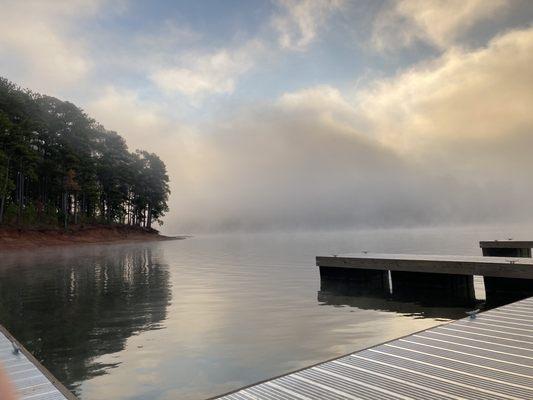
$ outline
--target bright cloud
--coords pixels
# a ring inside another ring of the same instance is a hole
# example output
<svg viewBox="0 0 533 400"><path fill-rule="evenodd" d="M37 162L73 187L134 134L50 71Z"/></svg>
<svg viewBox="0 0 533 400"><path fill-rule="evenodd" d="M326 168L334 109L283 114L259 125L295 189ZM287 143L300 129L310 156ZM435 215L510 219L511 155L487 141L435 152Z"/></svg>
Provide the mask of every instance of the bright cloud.
<svg viewBox="0 0 533 400"><path fill-rule="evenodd" d="M36 0L23 2L6 0L2 2L0 16L0 69L18 82L38 90L46 90L50 93L56 93L58 88L64 88L77 82L86 76L92 65L92 61L87 53L84 41L79 38L69 35L69 31L76 21L96 13L101 5L102 1L92 1L86 0L45 2Z"/></svg>
<svg viewBox="0 0 533 400"><path fill-rule="evenodd" d="M415 67L392 78L377 82L368 89L358 94L357 100L361 108L361 114L371 121L382 141L394 147L415 151L424 145L445 141L491 140L495 138L506 140L512 135L530 133L533 125L533 93L530 89L533 85L533 28L509 32L492 40L487 46L473 51L450 50L437 60Z"/></svg>
<svg viewBox="0 0 533 400"><path fill-rule="evenodd" d="M383 50L399 49L412 44L418 40L441 48L446 48L452 44L478 22L496 17L497 13L501 13L510 4L504 0L401 0L388 2L375 22L373 37L373 43L378 49Z"/></svg>
<svg viewBox="0 0 533 400"><path fill-rule="evenodd" d="M184 57L178 66L172 66L156 69L150 76L154 83L161 89L167 92L179 92L193 99L197 99L210 94L229 94L233 92L238 78L252 67L263 50L263 45L257 41L253 41L240 48L234 49L222 49L211 53L198 55L190 54Z"/></svg>
<svg viewBox="0 0 533 400"><path fill-rule="evenodd" d="M106 128L117 131L126 137L129 146L134 149L138 148L142 148L152 151L156 151L149 148L151 144L162 140L169 139L168 134L173 131L177 131L175 126L167 116L161 106L156 103L152 103L141 100L135 91L118 89L112 86L103 89L102 95L87 104L87 110L92 117L99 121L105 121ZM145 141L148 135L154 139L150 142Z"/></svg>
<svg viewBox="0 0 533 400"><path fill-rule="evenodd" d="M194 192L194 186L191 182L207 174L205 169L209 168L203 160L206 155L207 147L198 148L196 134L193 127L185 125L174 116L170 116L168 112L159 103L143 100L136 91L121 90L109 85L103 92L101 96L88 103L86 111L108 129L117 131L125 138L130 150L142 149L158 154L164 161L171 177L170 185L172 193L184 193L184 190L191 190L188 195L192 196ZM171 219L180 214L179 202L182 195L171 196Z"/></svg>
<svg viewBox="0 0 533 400"><path fill-rule="evenodd" d="M272 24L279 34L279 45L284 49L303 51L316 39L318 29L323 25L330 14L340 8L344 2L343 0L325 0L321 1L307 0L277 0L282 12L272 18Z"/></svg>

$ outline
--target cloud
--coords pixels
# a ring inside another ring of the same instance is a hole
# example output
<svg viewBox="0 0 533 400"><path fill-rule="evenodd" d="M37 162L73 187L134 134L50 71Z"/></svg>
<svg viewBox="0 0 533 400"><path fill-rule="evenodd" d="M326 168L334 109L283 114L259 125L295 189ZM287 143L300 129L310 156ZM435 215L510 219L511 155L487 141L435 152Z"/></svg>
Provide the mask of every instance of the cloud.
<svg viewBox="0 0 533 400"><path fill-rule="evenodd" d="M176 125L167 115L164 109L160 104L144 101L139 97L138 93L132 90L122 90L112 86L104 88L101 95L87 104L87 110L90 115L100 122L108 129L117 131L127 139L127 142L131 149L141 148L152 151L150 148L151 143L156 143L163 140L167 140L177 132ZM148 136L152 138L151 142L146 140Z"/></svg>
<svg viewBox="0 0 533 400"><path fill-rule="evenodd" d="M358 93L357 98L361 114L369 121L381 142L404 152L416 153L434 151L437 147L454 143L463 147L478 143L499 142L504 143L521 135L530 135L533 124L533 93L530 89L533 85L533 28L508 32L495 38L482 48L470 51L451 49L434 61L415 67L392 78L376 82L368 88Z"/></svg>
<svg viewBox="0 0 533 400"><path fill-rule="evenodd" d="M281 12L272 18L272 25L279 34L278 41L281 48L285 49L301 51L305 50L315 39L319 28L323 25L330 14L342 7L344 0L325 0L321 1L307 0L278 0L277 2Z"/></svg>
<svg viewBox="0 0 533 400"><path fill-rule="evenodd" d="M161 89L169 93L178 92L193 99L199 100L204 96L212 94L231 94L235 89L237 79L253 67L264 48L260 41L250 41L241 47L234 49L220 49L214 52L205 54L188 54L181 59L177 66L168 66L156 69L150 76L151 80Z"/></svg>
<svg viewBox="0 0 533 400"><path fill-rule="evenodd" d="M340 90L331 86L325 85L320 85L314 87L303 89L295 92L285 93L278 99L277 105L285 110L294 114L299 114L303 119L308 115L312 115L326 125L330 125L335 126L338 131L343 130L347 132L353 132L357 131L358 135L366 135L361 125L361 119L354 104L347 100Z"/></svg>
<svg viewBox="0 0 533 400"><path fill-rule="evenodd" d="M0 14L0 68L8 77L34 89L46 91L50 93L57 93L58 88L64 88L74 84L85 77L92 67L92 61L88 55L84 41L69 34L70 30L77 21L93 15L98 12L103 2L86 0L43 2L38 0L21 2L8 0L2 2L2 10Z"/></svg>
<svg viewBox="0 0 533 400"><path fill-rule="evenodd" d="M378 16L375 21L372 41L376 48L383 50L393 50L409 46L417 42L423 42L439 48L446 48L455 43L457 39L470 30L476 23L493 18L511 5L504 0L402 0L398 1L389 1Z"/></svg>
<svg viewBox="0 0 533 400"><path fill-rule="evenodd" d="M376 82L369 88L353 96L360 116L365 120L364 124L380 143L393 150L403 158L415 162L425 171L434 171L463 183L465 193L476 191L485 195L478 197L478 204L469 204L467 210L481 220L490 221L503 215L510 219L514 216L527 214L527 206L533 199L533 188L528 182L529 171L533 169L531 150L533 146L533 94L530 89L533 85L533 28L508 32L494 39L485 47L470 51L452 49L436 60L418 66L389 79ZM493 204L493 216L481 212L489 203ZM449 190L446 185L435 192L448 196Z"/></svg>
<svg viewBox="0 0 533 400"><path fill-rule="evenodd" d="M198 103L207 96L215 94L230 94L234 92L239 78L256 66L258 62L270 49L271 45L263 38L256 38L236 47L228 47L205 53L197 52L188 52L177 60L162 67L154 68L150 75L150 79L162 90L167 93L179 93L188 97L192 103ZM305 0L280 0L279 5L283 12L275 15L271 21L272 25L279 34L279 43L282 48L294 50L303 50L315 39L318 28L334 10L339 9L344 0L330 0L318 2Z"/></svg>
<svg viewBox="0 0 533 400"><path fill-rule="evenodd" d="M197 135L194 126L188 125L179 120L171 106L171 111L159 102L153 102L143 99L135 90L125 90L109 86L104 89L102 94L88 103L86 109L89 115L104 125L106 129L117 131L122 136L126 139L130 151L141 149L156 153L165 163L170 176L170 187L173 194L171 198L171 213L166 220L179 220L183 211L179 207L179 199L185 196L193 196L194 187L191 183L204 174L205 164L202 160L207 154L200 152L206 149L203 145L201 150L197 144ZM191 190L191 193L185 194L185 190Z"/></svg>

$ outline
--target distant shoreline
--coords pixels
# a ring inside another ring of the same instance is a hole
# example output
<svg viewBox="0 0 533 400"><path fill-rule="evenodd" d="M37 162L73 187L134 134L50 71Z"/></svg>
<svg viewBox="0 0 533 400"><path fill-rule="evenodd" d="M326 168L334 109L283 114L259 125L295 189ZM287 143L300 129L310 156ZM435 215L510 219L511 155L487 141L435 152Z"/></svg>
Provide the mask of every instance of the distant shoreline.
<svg viewBox="0 0 533 400"><path fill-rule="evenodd" d="M9 251L16 251L68 246L74 245L95 244L102 244L155 241L180 240L186 239L189 236L167 236L159 234L158 230L122 225L91 225L87 226L76 226L71 228L66 231L58 228L38 228L34 227L24 228L0 228L0 252Z"/></svg>

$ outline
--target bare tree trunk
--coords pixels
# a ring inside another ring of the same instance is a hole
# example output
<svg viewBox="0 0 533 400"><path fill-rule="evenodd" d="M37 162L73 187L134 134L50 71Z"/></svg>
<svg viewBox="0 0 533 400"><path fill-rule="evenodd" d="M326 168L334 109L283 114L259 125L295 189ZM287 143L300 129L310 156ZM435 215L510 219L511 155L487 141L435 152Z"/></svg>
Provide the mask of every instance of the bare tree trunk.
<svg viewBox="0 0 533 400"><path fill-rule="evenodd" d="M147 221L147 228L150 229L151 229L151 224L152 220L151 213L152 209L151 204L148 204Z"/></svg>
<svg viewBox="0 0 533 400"><path fill-rule="evenodd" d="M67 230L68 226L68 212L67 208L68 201L67 194L65 191L63 194L63 205L64 223L64 229Z"/></svg>
<svg viewBox="0 0 533 400"><path fill-rule="evenodd" d="M78 215L77 208L78 210L77 194L74 194L74 224L77 225L78 221Z"/></svg>

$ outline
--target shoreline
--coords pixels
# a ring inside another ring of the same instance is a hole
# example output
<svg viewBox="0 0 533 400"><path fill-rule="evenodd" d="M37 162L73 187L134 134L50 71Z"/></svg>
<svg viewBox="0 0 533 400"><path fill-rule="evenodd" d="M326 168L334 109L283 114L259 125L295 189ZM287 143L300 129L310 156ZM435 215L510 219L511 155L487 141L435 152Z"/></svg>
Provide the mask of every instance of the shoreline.
<svg viewBox="0 0 533 400"><path fill-rule="evenodd" d="M144 228L121 225L92 225L90 226L75 226L66 231L59 228L0 228L0 252L14 252L26 250L42 249L58 247L65 247L77 245L106 244L155 241L182 240L190 236L169 236L161 235L156 229L149 230Z"/></svg>

